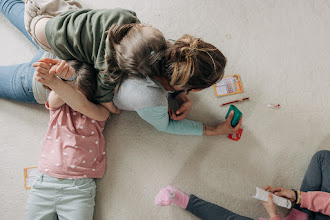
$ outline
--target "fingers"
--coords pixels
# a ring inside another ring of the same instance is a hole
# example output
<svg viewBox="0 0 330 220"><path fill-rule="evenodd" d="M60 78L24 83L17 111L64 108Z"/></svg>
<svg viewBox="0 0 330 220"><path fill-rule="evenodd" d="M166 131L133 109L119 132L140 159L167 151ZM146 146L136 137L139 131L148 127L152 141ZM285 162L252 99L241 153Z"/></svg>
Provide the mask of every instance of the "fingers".
<svg viewBox="0 0 330 220"><path fill-rule="evenodd" d="M272 190L272 186L268 185L269 186L265 186L263 189L266 191L271 191Z"/></svg>
<svg viewBox="0 0 330 220"><path fill-rule="evenodd" d="M177 113L172 115L174 115L173 120L177 120L180 121L184 119L188 113L188 109L184 107L182 107L174 113Z"/></svg>
<svg viewBox="0 0 330 220"><path fill-rule="evenodd" d="M49 70L50 66L50 65L46 63L40 62L36 62L32 64L33 67L37 67L48 68Z"/></svg>
<svg viewBox="0 0 330 220"><path fill-rule="evenodd" d="M45 84L45 79L42 78L42 77L35 75L34 74L34 79L39 82L43 84Z"/></svg>
<svg viewBox="0 0 330 220"><path fill-rule="evenodd" d="M274 193L275 192L279 192L283 191L283 188L279 187L275 187L277 188L273 188L272 192Z"/></svg>
<svg viewBox="0 0 330 220"><path fill-rule="evenodd" d="M283 197L283 195L284 197L283 192L275 192L274 194L277 196Z"/></svg>
<svg viewBox="0 0 330 220"><path fill-rule="evenodd" d="M61 77L62 78L66 78L67 72L68 74L69 67L67 63L65 63L67 62L63 60L61 61L57 64L53 66L52 67L50 71L51 74L55 74Z"/></svg>
<svg viewBox="0 0 330 220"><path fill-rule="evenodd" d="M61 73L65 73L68 71L64 71L68 69L66 65L66 63L63 59L59 64L56 69L56 72Z"/></svg>
<svg viewBox="0 0 330 220"><path fill-rule="evenodd" d="M49 70L50 66L48 64L40 62L36 62L31 65L34 67L35 67L35 71L38 73L47 74L49 74Z"/></svg>
<svg viewBox="0 0 330 220"><path fill-rule="evenodd" d="M110 102L108 103L102 103L109 111L111 113L116 114L120 114L121 112L122 111L118 109L113 103L114 102Z"/></svg>
<svg viewBox="0 0 330 220"><path fill-rule="evenodd" d="M177 117L175 113L174 114L174 110L171 109L170 112L170 118L173 120L177 120Z"/></svg>
<svg viewBox="0 0 330 220"><path fill-rule="evenodd" d="M273 204L273 195L270 191L268 194L268 202L269 204Z"/></svg>
<svg viewBox="0 0 330 220"><path fill-rule="evenodd" d="M189 111L189 110L191 106L191 102L190 101L188 102L183 103L180 107L176 112L176 115L179 115L185 112Z"/></svg>
<svg viewBox="0 0 330 220"><path fill-rule="evenodd" d="M61 60L48 58L43 58L38 61L41 62L42 62L54 65L58 64Z"/></svg>
<svg viewBox="0 0 330 220"><path fill-rule="evenodd" d="M238 124L236 125L234 129L235 133L239 130L242 124L242 120L243 116L241 116L241 117Z"/></svg>
<svg viewBox="0 0 330 220"><path fill-rule="evenodd" d="M227 122L228 120L231 124L232 119L234 115L234 110L231 110L226 120Z"/></svg>

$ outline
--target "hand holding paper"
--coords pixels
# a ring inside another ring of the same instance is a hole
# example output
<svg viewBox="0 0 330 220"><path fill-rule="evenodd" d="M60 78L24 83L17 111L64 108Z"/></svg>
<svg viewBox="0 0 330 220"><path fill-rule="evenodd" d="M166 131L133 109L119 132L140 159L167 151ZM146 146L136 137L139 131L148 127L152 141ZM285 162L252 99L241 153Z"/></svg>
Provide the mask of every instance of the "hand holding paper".
<svg viewBox="0 0 330 220"><path fill-rule="evenodd" d="M277 205L285 208L290 209L292 205L291 201L285 198L277 196L273 194L273 202ZM268 193L272 193L270 192L268 192L260 188L256 187L256 194L252 196L254 198L263 201L267 202L268 200Z"/></svg>

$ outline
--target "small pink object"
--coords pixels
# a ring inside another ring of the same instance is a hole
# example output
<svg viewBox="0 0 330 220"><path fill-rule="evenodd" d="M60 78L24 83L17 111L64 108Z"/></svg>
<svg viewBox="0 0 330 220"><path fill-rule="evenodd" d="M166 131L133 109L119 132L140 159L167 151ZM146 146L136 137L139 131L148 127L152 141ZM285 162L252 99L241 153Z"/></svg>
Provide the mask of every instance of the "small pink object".
<svg viewBox="0 0 330 220"><path fill-rule="evenodd" d="M279 108L280 106L280 104L275 105L271 104L268 104L267 107L272 108Z"/></svg>

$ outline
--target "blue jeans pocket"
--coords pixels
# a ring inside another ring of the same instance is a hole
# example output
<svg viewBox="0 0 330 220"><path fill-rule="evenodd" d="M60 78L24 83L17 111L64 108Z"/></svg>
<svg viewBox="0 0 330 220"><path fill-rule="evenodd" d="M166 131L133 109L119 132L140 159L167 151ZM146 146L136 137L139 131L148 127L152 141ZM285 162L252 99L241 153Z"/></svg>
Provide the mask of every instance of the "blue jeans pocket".
<svg viewBox="0 0 330 220"><path fill-rule="evenodd" d="M89 179L85 181L85 179L81 179L83 180L77 180L77 182L74 186L78 193L86 194L87 195L91 197L89 198L94 198L96 193L96 185L94 180L93 179Z"/></svg>

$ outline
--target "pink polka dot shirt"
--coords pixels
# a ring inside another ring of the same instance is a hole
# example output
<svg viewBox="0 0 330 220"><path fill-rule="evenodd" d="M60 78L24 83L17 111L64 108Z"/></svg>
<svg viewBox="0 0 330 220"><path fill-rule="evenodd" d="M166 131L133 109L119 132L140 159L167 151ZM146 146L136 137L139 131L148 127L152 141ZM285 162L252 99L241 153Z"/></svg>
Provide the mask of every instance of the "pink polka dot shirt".
<svg viewBox="0 0 330 220"><path fill-rule="evenodd" d="M101 178L104 174L106 165L105 142L103 132L105 121L102 122L91 119L72 109L66 104L65 104L58 108L50 108L47 101L46 106L50 111L50 119L47 132L41 149L41 156L39 162L39 172L58 178Z"/></svg>

